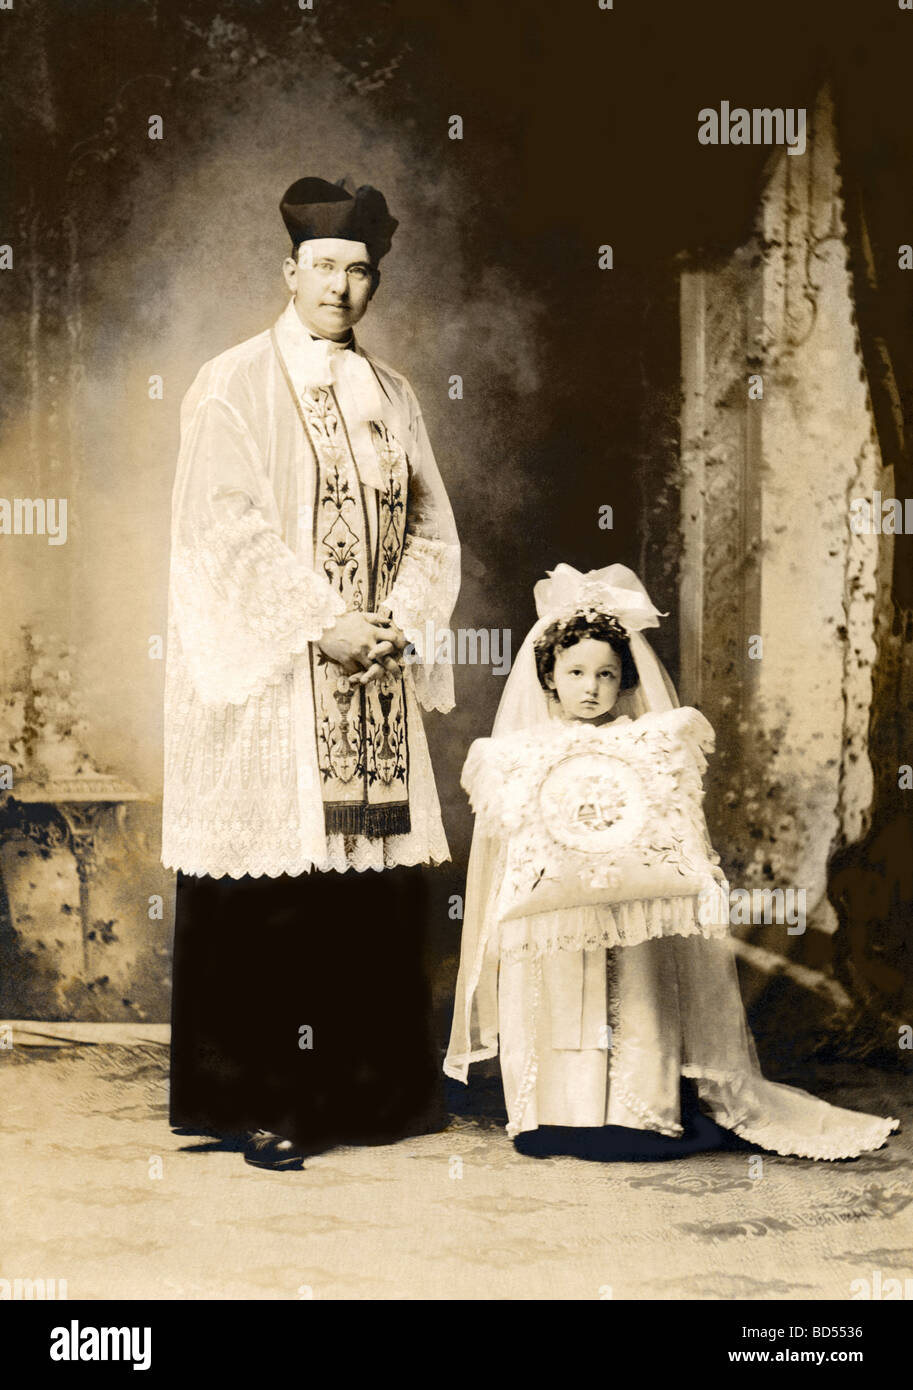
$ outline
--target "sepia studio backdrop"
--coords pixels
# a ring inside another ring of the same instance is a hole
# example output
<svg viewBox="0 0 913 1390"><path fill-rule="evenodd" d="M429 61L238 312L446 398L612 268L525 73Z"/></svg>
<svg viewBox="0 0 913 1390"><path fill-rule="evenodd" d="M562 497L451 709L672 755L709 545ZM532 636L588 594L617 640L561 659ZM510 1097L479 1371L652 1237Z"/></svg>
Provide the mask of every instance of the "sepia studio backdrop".
<svg viewBox="0 0 913 1390"><path fill-rule="evenodd" d="M271 324L285 305L280 194L303 173L376 184L401 222L359 339L413 382L462 533L465 576L453 627L510 631L514 653L533 619L532 584L556 564L633 566L668 617L655 641L680 689L718 728L718 751L708 783L708 821L733 886L805 889L808 930L791 935L782 922L738 927L743 984L765 1059L782 1074L817 1051L902 1062L897 1030L911 1017L910 915L913 838L898 769L910 756L910 560L905 540L849 533L850 498L910 493L910 282L897 267L897 244L913 238L913 139L901 113L905 49L886 64L884 34L833 5L767 6L754 43L730 29L724 4L702 7L714 47L690 33L686 7L439 4L171 3L165 0L54 5L21 0L3 20L3 242L13 247L13 267L1 273L0 492L4 498L67 499L67 543L32 534L0 536L0 763L10 766L0 838L0 1018L167 1021L173 877L158 866L169 517L181 398L203 361ZM444 1038L459 952L458 912L472 823L458 777L470 741L489 732L504 680L485 664L456 668L457 709L426 718L453 862L433 873L436 999ZM697 145L697 110L723 101L808 108L807 153ZM763 400L748 399L750 374L762 376Z"/></svg>

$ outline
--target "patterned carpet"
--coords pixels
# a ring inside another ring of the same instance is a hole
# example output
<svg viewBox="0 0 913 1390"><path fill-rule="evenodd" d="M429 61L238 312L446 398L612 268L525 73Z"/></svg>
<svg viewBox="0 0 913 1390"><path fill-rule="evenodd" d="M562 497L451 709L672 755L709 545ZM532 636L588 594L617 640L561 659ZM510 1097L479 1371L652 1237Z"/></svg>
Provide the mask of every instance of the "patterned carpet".
<svg viewBox="0 0 913 1390"><path fill-rule="evenodd" d="M67 1279L68 1298L193 1299L680 1299L850 1299L853 1280L913 1276L913 1115L909 1078L845 1066L792 1078L831 1101L900 1117L904 1128L884 1149L854 1161L827 1164L765 1155L761 1177L751 1177L748 1153L716 1152L664 1163L592 1163L566 1158L534 1159L518 1156L501 1128L497 1083L483 1080L450 1093L459 1110L449 1131L383 1148L337 1150L309 1160L303 1172L277 1175L252 1169L216 1142L172 1134L167 1122L167 1049L150 1043L131 1046L16 1047L0 1054L1 1279Z"/></svg>

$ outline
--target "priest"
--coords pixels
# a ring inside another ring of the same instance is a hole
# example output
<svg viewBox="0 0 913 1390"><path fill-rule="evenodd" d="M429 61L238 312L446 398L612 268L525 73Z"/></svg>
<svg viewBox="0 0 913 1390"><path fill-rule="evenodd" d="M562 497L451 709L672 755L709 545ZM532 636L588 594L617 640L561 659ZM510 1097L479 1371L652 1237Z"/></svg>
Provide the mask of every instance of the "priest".
<svg viewBox="0 0 913 1390"><path fill-rule="evenodd" d="M177 871L171 1059L171 1122L183 1131L238 1136L247 1161L262 1168L300 1168L306 1155L339 1144L384 1143L443 1127L439 1063L432 1024L427 954L427 867L449 858L421 711L453 707L452 669L423 638L428 623L447 630L459 587L459 547L453 517L414 392L405 377L363 349L352 331L370 306L397 223L378 189L307 177L292 184L279 205L292 245L282 269L291 300L272 327L205 363L184 399L173 505L165 707L164 865Z"/></svg>

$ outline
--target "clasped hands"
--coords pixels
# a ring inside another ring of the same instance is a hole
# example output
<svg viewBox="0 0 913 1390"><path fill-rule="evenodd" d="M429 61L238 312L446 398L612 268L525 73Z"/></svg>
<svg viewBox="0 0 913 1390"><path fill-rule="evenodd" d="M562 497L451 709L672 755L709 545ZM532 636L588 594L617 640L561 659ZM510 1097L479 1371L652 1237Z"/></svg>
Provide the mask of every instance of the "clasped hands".
<svg viewBox="0 0 913 1390"><path fill-rule="evenodd" d="M404 662L403 653L407 643L406 636L390 617L382 613L353 610L343 614L323 632L316 645L327 658L340 666L356 683L365 684L387 673L400 676Z"/></svg>

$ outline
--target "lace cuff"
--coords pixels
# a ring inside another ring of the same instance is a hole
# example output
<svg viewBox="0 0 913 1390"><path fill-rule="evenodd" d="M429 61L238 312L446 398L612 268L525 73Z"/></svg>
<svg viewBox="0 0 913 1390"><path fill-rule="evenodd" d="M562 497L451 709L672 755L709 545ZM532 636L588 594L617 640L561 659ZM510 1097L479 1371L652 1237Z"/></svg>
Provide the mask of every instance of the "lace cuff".
<svg viewBox="0 0 913 1390"><path fill-rule="evenodd" d="M439 540L412 535L407 538L397 577L390 593L383 604L417 651L411 666L416 696L423 709L447 712L454 707L453 673L450 661L436 661L438 639L447 628L459 588L460 574L460 549L458 545Z"/></svg>
<svg viewBox="0 0 913 1390"><path fill-rule="evenodd" d="M345 609L345 603L324 577L302 566L256 508L250 508L240 516L224 519L194 535L191 544L176 547L172 556L171 602L184 657L198 695L208 705L241 704L290 672L294 661Z"/></svg>

